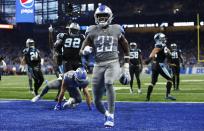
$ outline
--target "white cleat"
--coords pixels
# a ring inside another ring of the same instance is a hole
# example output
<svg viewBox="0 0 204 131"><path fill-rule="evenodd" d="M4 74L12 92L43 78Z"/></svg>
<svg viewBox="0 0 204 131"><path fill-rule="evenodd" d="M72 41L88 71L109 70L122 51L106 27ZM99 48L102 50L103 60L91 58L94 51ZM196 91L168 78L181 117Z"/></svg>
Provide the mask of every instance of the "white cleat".
<svg viewBox="0 0 204 131"><path fill-rule="evenodd" d="M129 90L131 95L132 93L133 95L133 89L130 88Z"/></svg>
<svg viewBox="0 0 204 131"><path fill-rule="evenodd" d="M75 108L78 104L79 103L75 103L75 99L73 98L69 98L67 102L64 103L63 108L63 109L68 108Z"/></svg>
<svg viewBox="0 0 204 131"><path fill-rule="evenodd" d="M34 98L32 98L31 102L35 102L40 100L40 98L41 100L40 95L35 96Z"/></svg>
<svg viewBox="0 0 204 131"><path fill-rule="evenodd" d="M140 89L138 89L138 94L142 94L142 90Z"/></svg>
<svg viewBox="0 0 204 131"><path fill-rule="evenodd" d="M114 117L109 116L104 118L106 119L104 124L105 128L110 128L114 127Z"/></svg>

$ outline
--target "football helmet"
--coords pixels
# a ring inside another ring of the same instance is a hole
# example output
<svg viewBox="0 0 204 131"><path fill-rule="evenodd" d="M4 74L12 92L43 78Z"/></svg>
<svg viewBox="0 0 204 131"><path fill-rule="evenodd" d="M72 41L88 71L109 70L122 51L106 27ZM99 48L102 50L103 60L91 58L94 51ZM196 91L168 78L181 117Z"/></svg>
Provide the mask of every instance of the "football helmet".
<svg viewBox="0 0 204 131"><path fill-rule="evenodd" d="M33 39L29 38L26 40L26 46L27 48L34 47L35 47L35 41Z"/></svg>
<svg viewBox="0 0 204 131"><path fill-rule="evenodd" d="M100 5L96 10L94 14L95 22L97 24L102 26L102 27L106 26L110 24L113 18L113 16L112 12L110 8L104 5Z"/></svg>
<svg viewBox="0 0 204 131"><path fill-rule="evenodd" d="M121 84L126 85L128 85L130 83L130 79L127 73L122 73L120 76L119 80Z"/></svg>
<svg viewBox="0 0 204 131"><path fill-rule="evenodd" d="M170 45L172 50L176 50L177 48L177 47L176 43L173 43Z"/></svg>
<svg viewBox="0 0 204 131"><path fill-rule="evenodd" d="M154 35L154 39L156 43L166 44L167 40L166 36L164 36L166 35L162 33L158 33Z"/></svg>
<svg viewBox="0 0 204 131"><path fill-rule="evenodd" d="M77 68L74 74L74 80L75 80L77 84L82 85L87 83L88 81L87 73L85 69L86 68L80 67L78 68Z"/></svg>
<svg viewBox="0 0 204 131"><path fill-rule="evenodd" d="M67 30L68 28L68 33L71 35L78 35L80 31L80 27L78 23L71 23L71 24L66 26Z"/></svg>
<svg viewBox="0 0 204 131"><path fill-rule="evenodd" d="M130 49L136 49L137 47L137 43L133 42L131 42L130 45Z"/></svg>

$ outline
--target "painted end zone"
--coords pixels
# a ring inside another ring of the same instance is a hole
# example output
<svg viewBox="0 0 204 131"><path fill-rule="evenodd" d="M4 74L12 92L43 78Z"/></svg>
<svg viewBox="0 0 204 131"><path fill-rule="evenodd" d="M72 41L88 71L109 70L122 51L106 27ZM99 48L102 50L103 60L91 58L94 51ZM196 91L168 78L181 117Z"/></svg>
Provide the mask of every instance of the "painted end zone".
<svg viewBox="0 0 204 131"><path fill-rule="evenodd" d="M43 131L47 130L52 131L56 130L77 131L97 131L102 130L131 131L204 131L204 103L132 103L120 102L116 103L116 107L115 122L116 126L112 129L105 129L103 125L104 120L103 116L96 111L94 108L93 111L89 111L85 103L80 104L76 109L70 109L59 111L53 111L53 108L56 103L51 101L41 101L36 103L32 103L29 101L6 101L0 100L0 130L17 130L21 131L26 130L38 130Z"/></svg>

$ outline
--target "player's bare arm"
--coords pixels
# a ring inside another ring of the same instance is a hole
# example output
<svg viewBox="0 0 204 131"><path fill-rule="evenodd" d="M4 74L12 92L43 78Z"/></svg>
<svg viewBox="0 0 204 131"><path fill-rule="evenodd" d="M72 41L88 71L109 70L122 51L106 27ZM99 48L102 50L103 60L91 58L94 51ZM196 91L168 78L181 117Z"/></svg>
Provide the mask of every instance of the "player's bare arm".
<svg viewBox="0 0 204 131"><path fill-rule="evenodd" d="M67 86L64 81L64 79L62 82L60 94L58 98L58 103L61 103L64 96L64 94L67 88Z"/></svg>
<svg viewBox="0 0 204 131"><path fill-rule="evenodd" d="M146 59L144 63L147 64L148 64L153 60L155 56L155 55L162 49L158 48L155 47L150 54L148 59Z"/></svg>
<svg viewBox="0 0 204 131"><path fill-rule="evenodd" d="M62 44L62 39L60 39L58 38L54 44L54 48L55 52L59 53L59 52L61 49L63 45Z"/></svg>
<svg viewBox="0 0 204 131"><path fill-rule="evenodd" d="M88 87L84 88L83 89L83 93L85 97L87 105L88 105L89 110L91 110L91 102L92 102L90 94L88 90Z"/></svg>
<svg viewBox="0 0 204 131"><path fill-rule="evenodd" d="M153 59L157 53L162 49L158 48L154 48L151 53L149 57L149 58Z"/></svg>
<svg viewBox="0 0 204 131"><path fill-rule="evenodd" d="M119 40L119 45L120 43L122 47L124 52L125 58L125 62L128 63L129 63L129 47L128 42L124 35L121 35L120 39Z"/></svg>

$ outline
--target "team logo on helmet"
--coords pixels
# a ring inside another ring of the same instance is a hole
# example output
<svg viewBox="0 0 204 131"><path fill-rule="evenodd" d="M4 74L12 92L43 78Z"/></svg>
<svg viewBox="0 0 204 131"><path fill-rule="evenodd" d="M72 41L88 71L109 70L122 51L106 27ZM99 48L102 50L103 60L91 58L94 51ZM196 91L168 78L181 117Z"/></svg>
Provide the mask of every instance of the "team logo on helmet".
<svg viewBox="0 0 204 131"><path fill-rule="evenodd" d="M25 8L31 8L34 4L34 0L20 0L21 7L22 6Z"/></svg>

